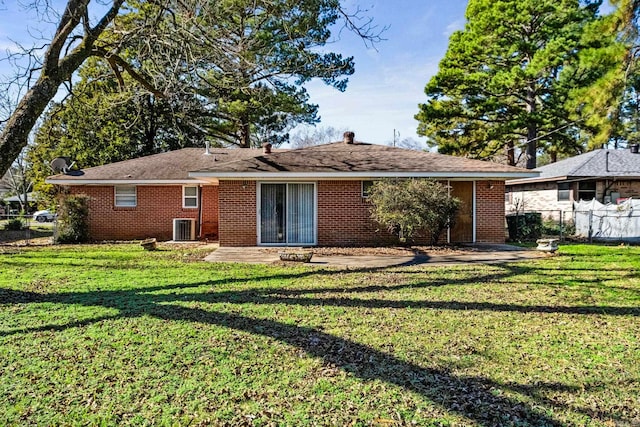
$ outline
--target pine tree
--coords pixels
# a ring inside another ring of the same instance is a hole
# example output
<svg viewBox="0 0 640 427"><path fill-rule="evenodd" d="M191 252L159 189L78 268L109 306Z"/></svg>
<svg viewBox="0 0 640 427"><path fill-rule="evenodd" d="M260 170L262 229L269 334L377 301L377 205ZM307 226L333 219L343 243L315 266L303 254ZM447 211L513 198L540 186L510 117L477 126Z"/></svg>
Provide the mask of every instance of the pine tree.
<svg viewBox="0 0 640 427"><path fill-rule="evenodd" d="M553 154L577 151L581 149L575 126L565 106L571 89L588 84L595 77L577 66L578 54L585 47L583 37L584 27L597 20L600 1L589 1L582 5L576 0L470 0L466 13L467 21L465 28L452 34L446 55L440 64L439 71L426 86L427 102L420 105L418 134L428 137L429 143L443 153L482 158L506 156L508 164L517 164L516 151L524 145L527 168L535 168L538 150Z"/></svg>

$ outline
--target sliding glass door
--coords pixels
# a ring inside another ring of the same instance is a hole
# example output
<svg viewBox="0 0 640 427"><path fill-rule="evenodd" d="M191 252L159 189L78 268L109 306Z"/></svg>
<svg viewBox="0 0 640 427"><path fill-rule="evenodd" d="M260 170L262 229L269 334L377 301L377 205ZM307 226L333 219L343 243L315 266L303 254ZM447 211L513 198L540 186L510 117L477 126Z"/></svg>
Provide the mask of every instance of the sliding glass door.
<svg viewBox="0 0 640 427"><path fill-rule="evenodd" d="M261 183L259 199L259 235L261 244L304 245L316 245L315 183Z"/></svg>

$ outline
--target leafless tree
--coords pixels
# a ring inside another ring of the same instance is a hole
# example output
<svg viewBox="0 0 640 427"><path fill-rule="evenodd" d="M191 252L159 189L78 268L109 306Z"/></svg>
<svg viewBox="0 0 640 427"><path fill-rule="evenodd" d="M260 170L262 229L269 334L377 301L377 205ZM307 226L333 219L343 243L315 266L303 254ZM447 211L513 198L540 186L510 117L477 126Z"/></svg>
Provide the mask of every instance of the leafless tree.
<svg viewBox="0 0 640 427"><path fill-rule="evenodd" d="M344 133L348 129L338 129L331 126L318 126L320 127L303 126L291 136L291 144L292 148L301 148L316 145L325 144L333 142L341 141Z"/></svg>
<svg viewBox="0 0 640 427"><path fill-rule="evenodd" d="M125 0L114 0L105 3L101 2L90 10L91 0L68 0L58 19L53 37L49 40L38 40L42 44L29 47L20 47L20 52L9 54L8 60L27 62L13 79L4 83L4 93L18 93L19 99L14 105L9 98L2 99L3 113L10 111L9 115L0 115L0 173L4 173L27 144L29 135L42 113L64 83L70 84L74 72L91 56L99 56L105 58L113 66L114 70L124 70L148 89L155 91L154 87L119 55L122 41L135 35L131 33L125 34L114 41L103 41L99 37L112 26L122 7ZM48 0L35 0L27 6L34 9L44 22L49 22L58 14ZM90 18L97 10L103 11L96 19Z"/></svg>
<svg viewBox="0 0 640 427"><path fill-rule="evenodd" d="M122 0L67 0L60 14L51 0L33 0L24 7L34 10L42 20L53 25L55 29L52 37L37 36L34 46L18 46L21 52L9 54L8 60L25 64L12 80L0 85L0 93L18 94L14 103L9 98L0 100L0 174L4 173L27 144L30 133L44 111L63 85L71 89L73 75L88 58L95 56L106 60L121 85L125 82L123 75L127 74L145 90L159 97L180 97L186 89L197 86L188 80L198 78L197 70L203 60L199 52L207 51L209 55L221 61L230 57L225 50L234 48L223 39L207 39L205 30L199 27L198 12L208 5L200 0L149 0L139 2L143 6L139 10ZM381 40L380 33L369 19L362 19L362 9L349 13L342 8L340 0L325 0L341 15L343 27L356 34L369 44ZM140 56L131 58L131 51Z"/></svg>
<svg viewBox="0 0 640 427"><path fill-rule="evenodd" d="M396 146L402 148L418 151L424 151L426 147L425 144L411 137L408 137L396 142L394 141L388 141L386 145L392 146Z"/></svg>
<svg viewBox="0 0 640 427"><path fill-rule="evenodd" d="M28 208L28 194L32 191L33 183L29 178L29 172L28 174L29 165L23 151L18 156L9 169L2 180L9 190L9 193L17 196L21 211L27 212Z"/></svg>

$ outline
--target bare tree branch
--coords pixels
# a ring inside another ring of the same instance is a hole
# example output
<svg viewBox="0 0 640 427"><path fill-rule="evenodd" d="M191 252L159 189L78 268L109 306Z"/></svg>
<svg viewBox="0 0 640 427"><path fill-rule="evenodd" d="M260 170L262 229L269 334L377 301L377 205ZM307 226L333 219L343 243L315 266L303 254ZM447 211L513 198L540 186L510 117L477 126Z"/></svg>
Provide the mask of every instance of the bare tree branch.
<svg viewBox="0 0 640 427"><path fill-rule="evenodd" d="M27 82L23 82L28 88L9 117L4 123L0 137L0 174L4 173L27 143L29 134L48 104L53 99L62 83L70 80L73 74L87 58L94 54L94 47L98 38L114 20L125 0L112 0L111 5L92 29L88 22L88 7L90 0L68 0L50 43L40 47L22 51L29 56L29 66L24 75ZM37 52L44 49L43 59L40 68ZM39 71L39 78L32 84L31 74ZM76 31L84 33L81 37L73 33ZM74 46L68 50L62 55L63 50L69 46ZM32 7L40 6L38 2L33 2ZM45 8L50 7L45 1ZM16 82L20 80L18 75Z"/></svg>

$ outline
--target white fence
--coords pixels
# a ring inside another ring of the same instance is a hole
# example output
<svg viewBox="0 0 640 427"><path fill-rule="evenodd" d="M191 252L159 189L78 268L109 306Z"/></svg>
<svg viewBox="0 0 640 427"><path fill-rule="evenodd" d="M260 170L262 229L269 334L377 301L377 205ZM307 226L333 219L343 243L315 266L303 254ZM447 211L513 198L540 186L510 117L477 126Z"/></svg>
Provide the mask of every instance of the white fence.
<svg viewBox="0 0 640 427"><path fill-rule="evenodd" d="M620 204L609 204L605 205L595 200L574 202L574 222L576 230L576 235L587 238L591 240L640 242L640 201L633 200L629 199Z"/></svg>

